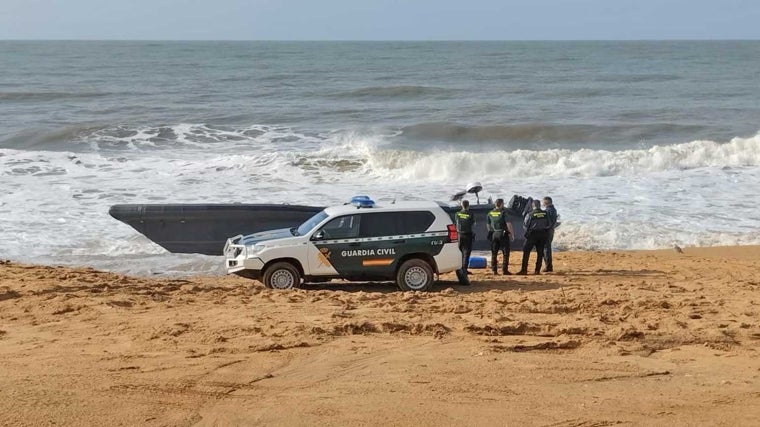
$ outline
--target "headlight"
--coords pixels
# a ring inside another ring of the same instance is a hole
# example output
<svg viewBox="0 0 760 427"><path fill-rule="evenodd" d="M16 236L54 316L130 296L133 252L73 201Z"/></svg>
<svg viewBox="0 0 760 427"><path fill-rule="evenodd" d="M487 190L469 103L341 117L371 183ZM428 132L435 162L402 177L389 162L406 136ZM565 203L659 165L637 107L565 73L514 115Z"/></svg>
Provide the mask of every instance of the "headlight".
<svg viewBox="0 0 760 427"><path fill-rule="evenodd" d="M251 253L258 253L264 250L267 246L263 244L254 244L251 249L250 252Z"/></svg>

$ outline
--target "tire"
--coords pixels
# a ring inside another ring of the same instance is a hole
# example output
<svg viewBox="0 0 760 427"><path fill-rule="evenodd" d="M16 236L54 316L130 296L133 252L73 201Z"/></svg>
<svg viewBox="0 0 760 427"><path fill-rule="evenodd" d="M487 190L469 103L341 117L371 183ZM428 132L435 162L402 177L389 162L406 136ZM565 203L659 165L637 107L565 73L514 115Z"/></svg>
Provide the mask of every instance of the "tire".
<svg viewBox="0 0 760 427"><path fill-rule="evenodd" d="M428 291L432 290L434 279L434 273L432 268L429 263L421 259L416 258L405 261L398 270L396 277L396 281L399 288L403 291Z"/></svg>
<svg viewBox="0 0 760 427"><path fill-rule="evenodd" d="M299 271L295 266L288 262L277 262L268 267L264 272L262 282L266 287L271 289L282 290L298 288L301 283L301 276Z"/></svg>

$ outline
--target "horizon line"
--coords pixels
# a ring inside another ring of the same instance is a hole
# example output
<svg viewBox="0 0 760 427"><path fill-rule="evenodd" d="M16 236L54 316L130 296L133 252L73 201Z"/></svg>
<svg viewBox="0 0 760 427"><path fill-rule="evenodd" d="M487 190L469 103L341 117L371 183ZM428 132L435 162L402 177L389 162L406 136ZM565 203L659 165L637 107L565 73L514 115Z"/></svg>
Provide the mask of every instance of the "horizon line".
<svg viewBox="0 0 760 427"><path fill-rule="evenodd" d="M683 42L688 41L711 42L734 41L760 41L760 38L714 38L710 39L686 38L658 39L660 38L600 39L581 38L575 39L152 39L148 38L144 39L137 38L133 39L121 38L107 39L89 38L56 39L36 38L9 38L0 40L0 42L345 42L349 43L364 42L482 42Z"/></svg>

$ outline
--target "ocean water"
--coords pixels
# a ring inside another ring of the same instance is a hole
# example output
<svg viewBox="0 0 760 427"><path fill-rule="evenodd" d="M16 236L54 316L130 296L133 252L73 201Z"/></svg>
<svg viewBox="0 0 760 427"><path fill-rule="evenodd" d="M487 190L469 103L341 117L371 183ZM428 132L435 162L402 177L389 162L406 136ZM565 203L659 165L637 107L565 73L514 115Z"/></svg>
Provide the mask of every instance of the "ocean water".
<svg viewBox="0 0 760 427"><path fill-rule="evenodd" d="M552 196L564 222L555 239L557 249L645 249L695 245L760 244L760 52L760 42L730 42L20 42L0 42L0 258L31 262L85 265L137 274L219 272L221 263L216 257L170 254L107 214L108 206L119 203L206 202L281 202L315 204L342 203L354 194L368 194L377 199L444 199L473 180L483 182L485 197Z"/></svg>

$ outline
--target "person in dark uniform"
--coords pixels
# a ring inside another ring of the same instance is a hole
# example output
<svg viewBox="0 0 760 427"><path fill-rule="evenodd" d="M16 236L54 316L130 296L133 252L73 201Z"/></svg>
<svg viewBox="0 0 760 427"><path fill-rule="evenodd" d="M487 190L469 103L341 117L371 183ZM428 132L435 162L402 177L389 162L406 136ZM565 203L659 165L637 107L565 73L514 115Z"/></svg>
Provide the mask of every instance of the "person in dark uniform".
<svg viewBox="0 0 760 427"><path fill-rule="evenodd" d="M491 264L493 274L497 274L498 258L499 251L503 253L502 268L503 275L510 275L508 268L509 264L510 246L510 241L514 240L513 229L512 225L507 218L503 199L497 199L495 203L495 208L488 213L487 218L487 227L489 234L489 238L491 245Z"/></svg>
<svg viewBox="0 0 760 427"><path fill-rule="evenodd" d="M546 244L548 231L551 225L547 212L541 209L541 202L537 200L533 200L533 210L525 216L524 222L526 233L526 241L523 250L522 267L518 274L526 276L530 253L535 246L537 255L535 270L535 274L540 274L544 253L544 249Z"/></svg>
<svg viewBox="0 0 760 427"><path fill-rule="evenodd" d="M558 225L558 214L556 208L554 207L552 198L547 196L543 198L543 205L549 219L550 227L547 232L547 236L546 245L544 251L544 255L545 267L544 272L553 272L552 255L552 244L555 230Z"/></svg>
<svg viewBox="0 0 760 427"><path fill-rule="evenodd" d="M459 236L459 248L462 254L462 268L465 273L469 275L468 267L475 235L474 235L473 231L475 223L474 216L469 209L469 201L463 200L461 204L462 209L456 213L456 226Z"/></svg>

